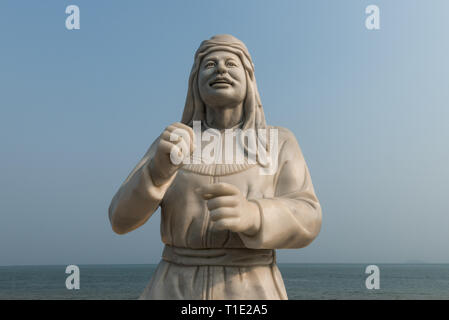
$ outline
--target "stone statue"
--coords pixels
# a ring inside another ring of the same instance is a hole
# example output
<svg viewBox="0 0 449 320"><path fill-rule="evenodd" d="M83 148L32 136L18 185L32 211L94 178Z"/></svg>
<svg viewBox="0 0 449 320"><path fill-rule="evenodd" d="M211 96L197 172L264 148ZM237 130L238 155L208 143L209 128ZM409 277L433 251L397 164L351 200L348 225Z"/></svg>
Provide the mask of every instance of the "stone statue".
<svg viewBox="0 0 449 320"><path fill-rule="evenodd" d="M202 42L196 53L190 76L186 102L181 121L168 126L154 142L114 196L109 209L109 217L113 230L119 234L127 233L144 224L160 206L161 210L161 237L165 246L161 260L150 282L139 299L288 299L281 274L276 264L275 249L306 247L318 235L321 225L321 207L315 194L310 175L301 150L294 136L287 128L267 126L256 83L252 59L244 43L230 35L217 35Z"/></svg>

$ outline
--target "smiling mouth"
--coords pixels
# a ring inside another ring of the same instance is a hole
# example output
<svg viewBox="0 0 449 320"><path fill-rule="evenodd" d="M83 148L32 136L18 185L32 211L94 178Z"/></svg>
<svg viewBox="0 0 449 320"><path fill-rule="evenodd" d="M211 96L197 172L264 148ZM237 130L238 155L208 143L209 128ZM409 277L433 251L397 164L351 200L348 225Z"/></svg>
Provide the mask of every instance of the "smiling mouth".
<svg viewBox="0 0 449 320"><path fill-rule="evenodd" d="M211 82L210 81L210 86L214 87L216 86L218 87L232 85L232 82L226 79L216 79Z"/></svg>

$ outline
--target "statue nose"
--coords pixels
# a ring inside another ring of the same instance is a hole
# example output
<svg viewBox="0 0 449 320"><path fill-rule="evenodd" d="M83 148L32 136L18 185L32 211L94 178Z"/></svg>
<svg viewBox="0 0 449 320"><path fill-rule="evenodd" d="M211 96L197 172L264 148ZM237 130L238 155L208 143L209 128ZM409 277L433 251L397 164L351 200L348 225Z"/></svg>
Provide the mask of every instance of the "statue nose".
<svg viewBox="0 0 449 320"><path fill-rule="evenodd" d="M227 72L227 70L225 64L220 62L217 66L217 73L222 74Z"/></svg>

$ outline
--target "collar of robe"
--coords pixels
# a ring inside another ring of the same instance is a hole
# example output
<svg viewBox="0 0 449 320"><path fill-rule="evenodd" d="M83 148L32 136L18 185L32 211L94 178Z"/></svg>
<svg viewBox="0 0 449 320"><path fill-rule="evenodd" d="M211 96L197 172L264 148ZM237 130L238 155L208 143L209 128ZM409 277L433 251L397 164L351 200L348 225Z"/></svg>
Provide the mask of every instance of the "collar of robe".
<svg viewBox="0 0 449 320"><path fill-rule="evenodd" d="M180 169L187 171L193 172L201 175L216 176L222 176L229 175L241 172L253 167L258 164L248 163L248 159L244 156L244 163L233 163L229 164L223 163L214 163L210 164L204 163L194 163L186 164ZM211 127L207 125L206 121L202 121L201 125L207 130L213 129L209 131L213 134L214 132L223 134L226 129L220 130ZM243 120L231 128L226 128L232 130L241 128L243 124ZM191 159L193 163L193 156Z"/></svg>

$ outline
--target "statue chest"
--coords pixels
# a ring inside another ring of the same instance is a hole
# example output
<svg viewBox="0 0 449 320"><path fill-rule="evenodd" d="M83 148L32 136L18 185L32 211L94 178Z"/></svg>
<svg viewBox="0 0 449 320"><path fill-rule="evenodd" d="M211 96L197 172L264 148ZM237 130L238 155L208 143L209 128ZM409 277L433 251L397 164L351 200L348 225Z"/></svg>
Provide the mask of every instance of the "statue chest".
<svg viewBox="0 0 449 320"><path fill-rule="evenodd" d="M239 247L243 247L238 235L226 230L215 230L211 222L206 202L196 190L205 185L223 182L233 184L249 199L270 198L274 196L274 176L260 175L259 166L255 165L246 168L187 168L179 170L175 179L167 191L161 204L162 209L161 228L162 239L164 243L181 247L200 248ZM217 176L209 174L218 172Z"/></svg>

